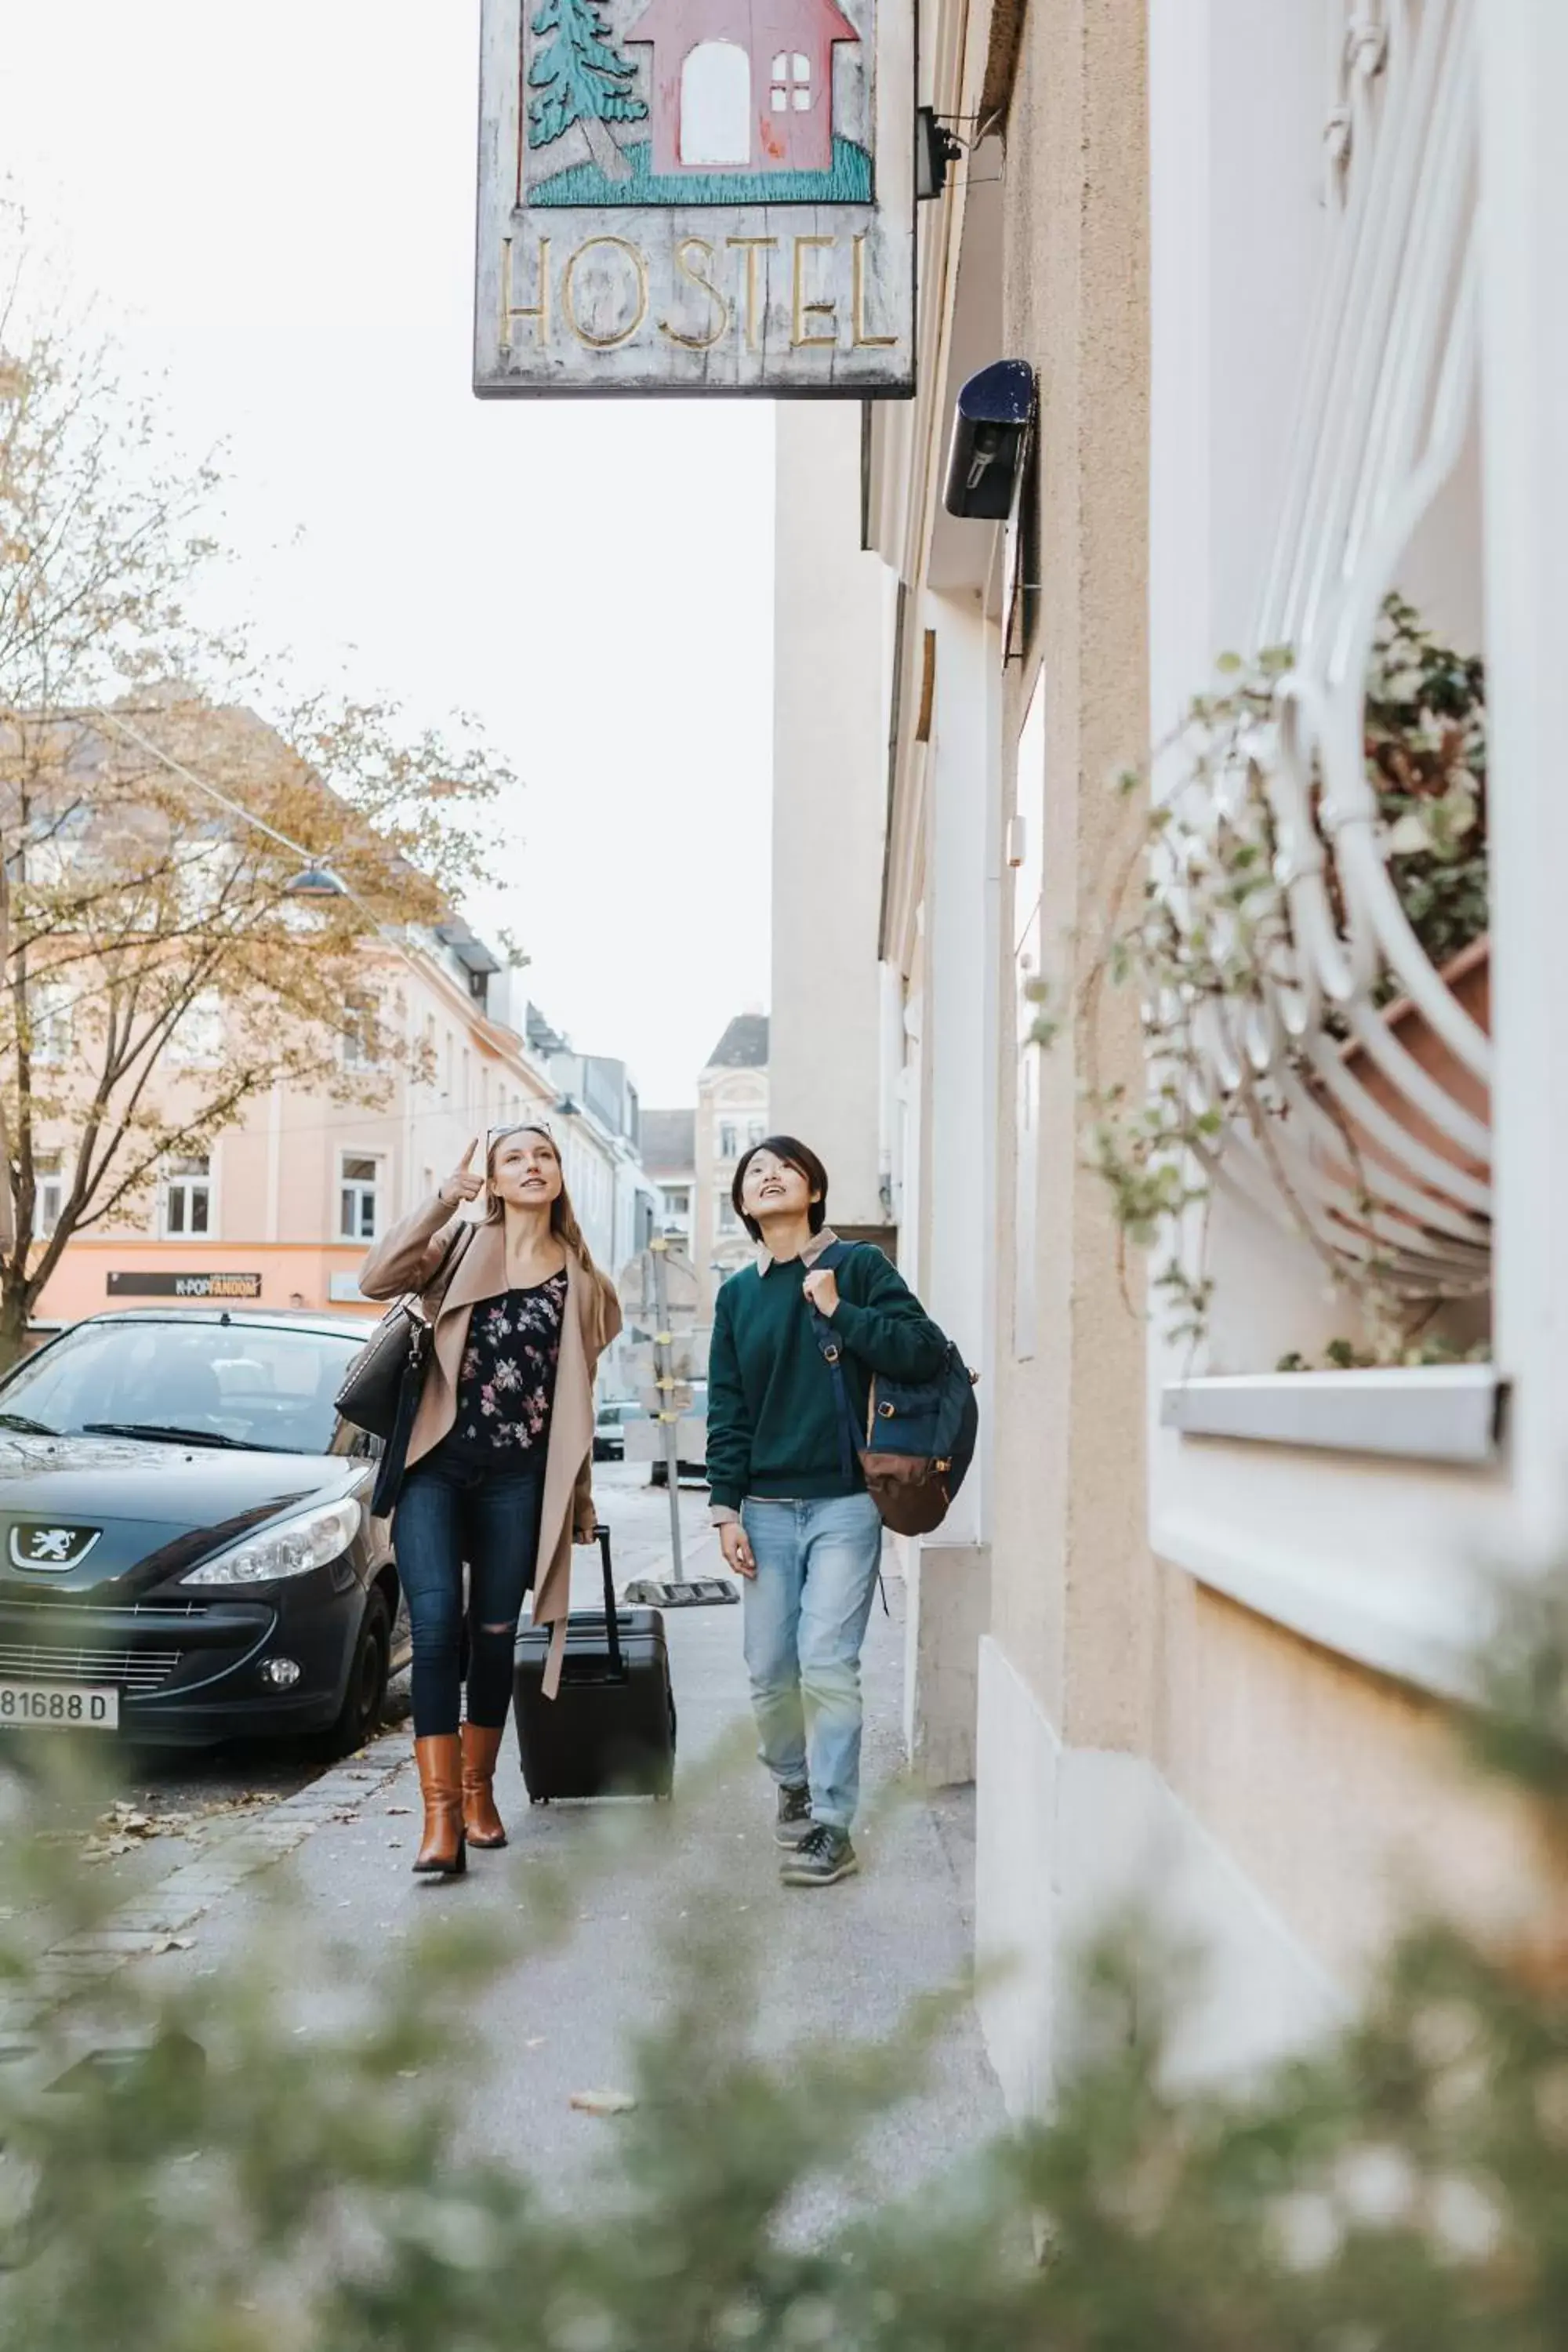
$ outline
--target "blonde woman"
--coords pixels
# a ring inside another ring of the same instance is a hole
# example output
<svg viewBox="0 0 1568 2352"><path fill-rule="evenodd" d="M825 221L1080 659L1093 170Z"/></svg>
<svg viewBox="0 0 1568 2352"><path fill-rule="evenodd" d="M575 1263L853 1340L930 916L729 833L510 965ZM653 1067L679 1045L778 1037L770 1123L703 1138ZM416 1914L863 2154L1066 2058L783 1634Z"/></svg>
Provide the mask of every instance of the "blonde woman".
<svg viewBox="0 0 1568 2352"><path fill-rule="evenodd" d="M495 1848L507 1843L491 1787L511 1696L514 1639L524 1598L533 1590L533 1621L554 1630L545 1695L554 1696L568 1612L572 1542L591 1543L595 1517L590 1481L597 1359L621 1328L617 1301L590 1256L567 1195L558 1150L545 1127L525 1123L491 1135L482 1177L472 1171L477 1138L437 1192L374 1248L359 1278L365 1296L382 1299L418 1291L436 1328L428 1374L415 1423L395 1523L396 1559L412 1621L414 1735L426 1819L415 1872L449 1875L464 1872L468 1845ZM468 1569L468 1720L459 1727L464 1562ZM454 1257L467 1205L484 1194L484 1215Z"/></svg>

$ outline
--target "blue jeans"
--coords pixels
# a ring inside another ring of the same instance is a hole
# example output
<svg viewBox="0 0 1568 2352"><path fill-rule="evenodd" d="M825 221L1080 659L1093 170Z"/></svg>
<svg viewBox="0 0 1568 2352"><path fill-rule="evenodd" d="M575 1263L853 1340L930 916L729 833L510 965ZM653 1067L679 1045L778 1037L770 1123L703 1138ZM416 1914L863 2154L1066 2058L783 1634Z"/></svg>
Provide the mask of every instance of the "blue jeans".
<svg viewBox="0 0 1568 2352"><path fill-rule="evenodd" d="M440 1458L438 1453L414 1466L404 1485L394 1520L396 1565L408 1604L412 1633L414 1727L418 1738L458 1732L462 1674L463 1568L466 1559L469 1576L468 1720L478 1727L503 1727L511 1696L516 1628L524 1599L534 1579L542 1496L540 1468L490 1472Z"/></svg>
<svg viewBox="0 0 1568 2352"><path fill-rule="evenodd" d="M875 1592L882 1544L882 1523L868 1494L813 1501L746 1500L742 1516L758 1572L743 1585L745 1655L761 1741L760 1757L780 1786L809 1785L814 1819L847 1832L858 1801L862 1720L860 1654Z"/></svg>

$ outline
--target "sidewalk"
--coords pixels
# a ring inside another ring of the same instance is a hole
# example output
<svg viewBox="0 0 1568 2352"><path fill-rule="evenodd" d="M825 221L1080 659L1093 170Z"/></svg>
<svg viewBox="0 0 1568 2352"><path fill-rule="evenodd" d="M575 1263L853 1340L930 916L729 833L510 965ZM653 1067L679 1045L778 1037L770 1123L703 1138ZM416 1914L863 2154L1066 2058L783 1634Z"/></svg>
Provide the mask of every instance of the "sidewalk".
<svg viewBox="0 0 1568 2352"><path fill-rule="evenodd" d="M767 2047L875 2037L892 2028L914 1996L961 1982L970 1957L973 1852L968 1797L900 1795L902 1585L889 1579L892 1618L875 1612L866 1659L868 1814L861 1877L819 1893L780 1888L768 1782L734 1735L749 1720L738 1607L670 1611L667 1619L680 1729L677 1794L672 1806L529 1807L510 1733L496 1790L513 1841L507 1853L472 1855L465 1881L430 1885L409 1874L418 1828L418 1794L406 1733L393 1733L252 1828L228 1864L222 1850L174 1876L191 1882L138 1896L139 1969L210 1973L262 1937L287 1879L321 1932L342 1946L323 1981L284 1980L297 2030L330 2034L365 1966L441 1909L514 1916L529 1907L529 1879L542 1859L581 1869L582 1905L568 1943L499 1980L473 2017L485 2049L472 2124L476 2137L508 2148L556 2193L605 2152L614 2124L572 2109L574 2093L622 2086L628 2078L627 2037L655 2015L662 1980L661 1930L694 1905L733 1916L737 1938L754 1938L760 1958L758 2034ZM872 2175L900 2189L991 2136L1005 2118L968 2003L946 2032L926 2093L888 2122L872 2151ZM580 1557L574 1600L592 1605L597 1561ZM688 1573L713 1573L717 1558L705 1543ZM174 1907L187 1949L164 1948Z"/></svg>

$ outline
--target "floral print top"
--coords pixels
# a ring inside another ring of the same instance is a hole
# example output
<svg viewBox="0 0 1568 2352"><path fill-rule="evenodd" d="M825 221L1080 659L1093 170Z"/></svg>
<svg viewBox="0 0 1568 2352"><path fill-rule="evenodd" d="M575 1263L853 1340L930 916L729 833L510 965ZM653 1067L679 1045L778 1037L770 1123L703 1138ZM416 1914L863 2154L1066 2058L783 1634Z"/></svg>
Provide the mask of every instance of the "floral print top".
<svg viewBox="0 0 1568 2352"><path fill-rule="evenodd" d="M547 1445L563 1324L568 1296L568 1277L564 1269L541 1285L478 1302L472 1309L467 1344L459 1370L456 1419L446 1444L450 1451L495 1467L506 1463L516 1465Z"/></svg>

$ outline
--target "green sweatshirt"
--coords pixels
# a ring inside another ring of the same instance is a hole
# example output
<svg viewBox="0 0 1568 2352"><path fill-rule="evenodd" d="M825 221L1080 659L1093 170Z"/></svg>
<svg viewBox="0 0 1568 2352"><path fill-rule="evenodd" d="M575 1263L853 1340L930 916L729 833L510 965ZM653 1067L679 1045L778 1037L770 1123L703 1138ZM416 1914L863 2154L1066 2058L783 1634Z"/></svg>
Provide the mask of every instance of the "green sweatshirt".
<svg viewBox="0 0 1568 2352"><path fill-rule="evenodd" d="M805 1500L830 1497L864 1488L858 1458L847 1481L843 1471L832 1373L823 1356L802 1286L810 1266L799 1259L749 1267L730 1277L718 1292L709 1367L707 1464L713 1505L737 1510L747 1496ZM947 1343L881 1250L868 1244L857 1246L836 1271L841 1300L831 1325L839 1342L856 1428L863 1432L871 1374L919 1381L937 1375ZM832 1237L824 1233L813 1245L812 1260Z"/></svg>

